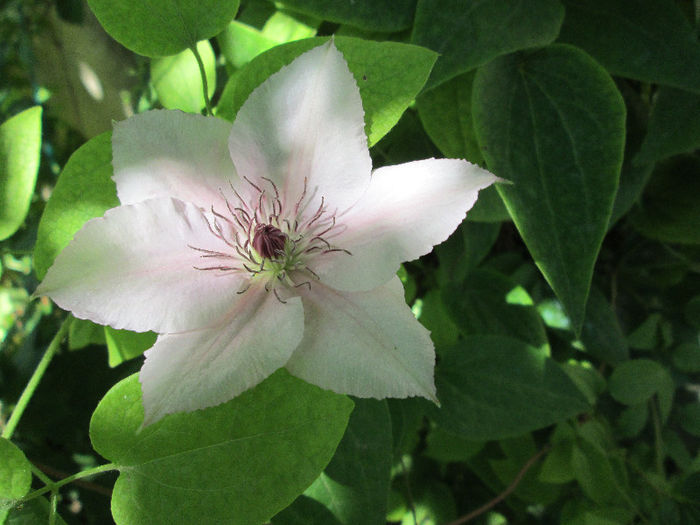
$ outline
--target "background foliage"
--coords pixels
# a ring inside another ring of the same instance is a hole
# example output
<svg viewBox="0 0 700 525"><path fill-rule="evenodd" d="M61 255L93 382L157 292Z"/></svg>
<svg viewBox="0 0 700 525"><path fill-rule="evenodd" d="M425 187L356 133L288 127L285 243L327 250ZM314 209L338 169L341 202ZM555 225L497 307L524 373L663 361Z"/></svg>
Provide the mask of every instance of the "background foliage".
<svg viewBox="0 0 700 525"><path fill-rule="evenodd" d="M338 525L479 523L654 524L700 524L700 140L700 2L687 0L356 0L218 1L7 0L0 8L0 230L0 403L0 523L253 523ZM157 106L200 113L209 104L217 116L231 120L250 92L269 75L333 33L359 85L374 167L436 156L467 158L511 182L485 191L460 228L433 253L400 269L408 304L432 334L438 356L436 379L441 408L421 400L352 400L313 387L281 371L233 401L198 413L172 416L137 435L141 395L134 375L155 335L119 331L76 320L64 325L68 341L51 363L15 432L8 419L26 384L66 315L44 298L29 297L55 257L85 221L118 204L111 176L111 122ZM53 481L106 463L104 475L59 487ZM45 495L30 499L25 495L46 486Z"/></svg>

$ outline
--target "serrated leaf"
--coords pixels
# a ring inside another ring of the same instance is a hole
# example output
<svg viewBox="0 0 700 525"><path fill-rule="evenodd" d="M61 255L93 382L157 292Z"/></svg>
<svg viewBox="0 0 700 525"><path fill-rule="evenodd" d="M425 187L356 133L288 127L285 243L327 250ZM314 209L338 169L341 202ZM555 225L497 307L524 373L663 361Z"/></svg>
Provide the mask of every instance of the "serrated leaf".
<svg viewBox="0 0 700 525"><path fill-rule="evenodd" d="M173 55L193 46L200 41L213 37L223 30L234 17L239 7L239 0L198 0L194 2L181 2L177 0L157 0L153 2L143 2L139 0L89 0L88 4L104 28L115 40L136 53L152 57L157 57Z"/></svg>
<svg viewBox="0 0 700 525"><path fill-rule="evenodd" d="M72 239L74 235L83 225L89 219L103 215L106 210L119 205L115 185L111 178L112 168L111 132L106 132L90 140L73 153L64 168L46 206L38 227L37 240L34 250L34 266L38 279L42 279L58 254Z"/></svg>
<svg viewBox="0 0 700 525"><path fill-rule="evenodd" d="M693 28L673 0L563 0L566 10L566 17L561 28L560 41L570 43L583 49L590 54L612 74L643 81L667 85L700 92L700 46Z"/></svg>
<svg viewBox="0 0 700 525"><path fill-rule="evenodd" d="M228 402L205 410L171 415L139 431L143 418L140 383L136 374L115 385L105 396L96 409L90 425L90 436L95 450L118 466L121 474L115 485L111 511L117 524L145 523L174 525L197 523L205 516L210 523L251 524L262 523L286 506L317 477L329 461L342 437L352 406L349 399L308 384L280 370L259 385Z"/></svg>
<svg viewBox="0 0 700 525"><path fill-rule="evenodd" d="M341 24L348 24L368 31L395 32L409 27L413 20L416 0L354 0L350 2L342 0L285 0L284 7L321 19Z"/></svg>
<svg viewBox="0 0 700 525"><path fill-rule="evenodd" d="M334 42L343 55L358 84L364 108L366 131L370 146L374 144L393 127L423 86L437 57L435 53L425 48L394 42L375 42L347 37L335 37ZM260 55L243 68L236 81L233 97L232 111L227 108L229 114L237 112L253 90L266 79L302 53L327 41L326 36L297 41L275 47Z"/></svg>
<svg viewBox="0 0 700 525"><path fill-rule="evenodd" d="M495 2L488 0L472 0L466 3L462 0L419 0L417 7L411 42L432 49L441 55L428 83L428 87L433 87L459 74L476 68L501 55L528 48L543 46L554 41L558 34L564 15L564 9L558 0L502 0Z"/></svg>
<svg viewBox="0 0 700 525"><path fill-rule="evenodd" d="M625 136L625 108L623 100L609 75L586 54L572 46L554 45L532 52L524 52L499 58L480 69L475 79L473 105L475 127L481 148L490 170L513 184L500 184L497 188L535 261L569 314L575 332L579 332L584 316L586 302L596 258L610 218L621 169Z"/></svg>
<svg viewBox="0 0 700 525"><path fill-rule="evenodd" d="M0 125L0 240L4 240L14 234L22 224L28 212L36 181L39 166L42 124L41 119L42 109L39 105L19 113Z"/></svg>
<svg viewBox="0 0 700 525"><path fill-rule="evenodd" d="M588 409L589 405L583 395L553 360L544 356L542 352L516 339L500 336L477 336L466 337L463 342L442 354L436 370L436 381L439 398L442 404L442 409L432 408L431 414L439 424L449 431L471 440L491 440L515 436L571 418Z"/></svg>
<svg viewBox="0 0 700 525"><path fill-rule="evenodd" d="M326 506L342 525L384 525L389 486L392 454L391 423L386 401L355 399L355 406L345 433L331 462L317 480L303 494Z"/></svg>
<svg viewBox="0 0 700 525"><path fill-rule="evenodd" d="M169 57L152 59L150 66L151 80L161 103L166 109L178 109L186 112L199 113L205 106L201 73L196 58L190 49ZM216 68L215 57L211 46L208 41L202 41L197 44L197 48L203 63L207 79L208 95L210 99L213 95L216 87Z"/></svg>
<svg viewBox="0 0 700 525"><path fill-rule="evenodd" d="M0 438L0 523L3 523L9 512L9 509L2 509L3 500L16 500L26 495L31 487L32 476L31 471L31 465L22 451L8 439Z"/></svg>

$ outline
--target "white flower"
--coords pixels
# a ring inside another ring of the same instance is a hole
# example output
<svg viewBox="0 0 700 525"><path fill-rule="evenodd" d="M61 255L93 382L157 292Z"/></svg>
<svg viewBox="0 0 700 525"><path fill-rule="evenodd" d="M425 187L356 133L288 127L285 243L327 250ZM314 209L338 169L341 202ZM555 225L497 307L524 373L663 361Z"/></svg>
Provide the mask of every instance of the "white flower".
<svg viewBox="0 0 700 525"><path fill-rule="evenodd" d="M395 274L400 264L426 254L455 230L476 200L478 191L497 180L492 174L463 160L432 159L371 170L359 89L342 56L331 41L304 54L256 88L239 112L233 125L219 119L171 111L150 111L114 125L113 142L114 177L121 205L88 222L57 259L37 291L80 318L135 331L152 330L160 334L140 371L146 425L172 412L196 410L224 402L262 381L280 367L319 387L361 397L404 397L417 395L436 400L433 376L435 356L429 333L416 320L404 300L402 286Z"/></svg>

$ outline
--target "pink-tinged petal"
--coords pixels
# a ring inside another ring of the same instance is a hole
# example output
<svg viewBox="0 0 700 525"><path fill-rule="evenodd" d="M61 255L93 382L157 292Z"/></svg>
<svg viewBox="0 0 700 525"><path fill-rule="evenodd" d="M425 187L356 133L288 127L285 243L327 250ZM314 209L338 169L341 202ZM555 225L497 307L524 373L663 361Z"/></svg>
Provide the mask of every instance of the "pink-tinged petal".
<svg viewBox="0 0 700 525"><path fill-rule="evenodd" d="M212 251L231 252L230 248L211 233L205 217L195 205L172 199L154 199L108 210L103 218L89 220L71 242L58 256L35 294L50 296L61 308L71 311L76 317L119 328L125 328L136 331L176 332L208 326L223 316L241 296L236 294L244 283L241 274L224 274L216 270L198 270L194 268L236 263L232 260L207 259L188 245Z"/></svg>
<svg viewBox="0 0 700 525"><path fill-rule="evenodd" d="M459 225L476 201L479 192L499 179L487 171L464 160L448 159L430 159L380 168L374 172L367 192L349 212L338 220L342 227L339 234L329 240L333 245L351 251L352 257L338 251L316 257L309 265L321 278L323 283L335 288L350 291L369 290L387 281L395 274L401 262L413 260L431 251L434 246L444 241Z"/></svg>
<svg viewBox="0 0 700 525"><path fill-rule="evenodd" d="M307 197L311 196L310 208L318 207L322 195L331 210L343 210L355 203L365 190L370 179L371 165L364 128L364 114L358 87L343 57L330 41L305 53L270 77L253 92L238 112L229 140L230 152L238 174L258 183L264 177L272 179L282 194L282 201L291 209L304 190L304 178L308 179Z"/></svg>
<svg viewBox="0 0 700 525"><path fill-rule="evenodd" d="M216 405L229 400L257 384L284 365L302 338L304 317L301 301L298 297L289 298L284 305L271 293L265 292L262 284L247 290L220 326L179 334L161 335L154 346L145 353L146 359L140 374L145 412L144 425L152 424L167 414L184 411L191 411Z"/></svg>
<svg viewBox="0 0 700 525"><path fill-rule="evenodd" d="M191 202L207 210L213 205L222 206L223 201L218 188L228 190L230 183L238 181L228 150L228 137L231 128L230 123L217 118L166 110L153 110L114 124L112 141L114 177L121 204L130 204L152 198L173 197L186 202Z"/></svg>
<svg viewBox="0 0 700 525"><path fill-rule="evenodd" d="M339 393L375 398L421 396L436 401L433 376L435 361L434 347L428 332L415 318L405 302L402 285L396 277L384 285L370 292L341 292L315 282L309 290L300 287L306 321L303 339L285 367L290 373L308 382Z"/></svg>

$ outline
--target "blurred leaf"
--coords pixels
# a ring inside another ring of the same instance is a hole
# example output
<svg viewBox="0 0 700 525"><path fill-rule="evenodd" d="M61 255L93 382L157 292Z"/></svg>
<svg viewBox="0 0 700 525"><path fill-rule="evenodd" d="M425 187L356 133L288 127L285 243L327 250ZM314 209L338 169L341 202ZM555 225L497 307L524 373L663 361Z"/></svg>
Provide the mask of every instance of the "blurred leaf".
<svg viewBox="0 0 700 525"><path fill-rule="evenodd" d="M31 500L23 504L21 508L12 509L9 514L7 520L4 525L44 525L49 523L49 516L50 508L48 500L42 496ZM60 515L56 515L55 525L67 525Z"/></svg>
<svg viewBox="0 0 700 525"><path fill-rule="evenodd" d="M391 423L386 401L355 399L355 407L350 417L347 429L330 463L316 481L303 494L325 505L342 525L383 525L385 521L392 458Z"/></svg>
<svg viewBox="0 0 700 525"><path fill-rule="evenodd" d="M575 433L571 425L566 423L556 425L556 427L550 439L551 448L545 457L543 461L537 478L546 483L568 483L574 479L574 474L572 470L573 453Z"/></svg>
<svg viewBox="0 0 700 525"><path fill-rule="evenodd" d="M28 212L36 181L39 166L42 124L41 120L42 110L41 106L35 106L16 115L0 125L0 240L4 240L14 234L22 224Z"/></svg>
<svg viewBox="0 0 700 525"><path fill-rule="evenodd" d="M658 166L644 190L639 206L631 212L630 218L634 226L644 235L659 241L693 244L700 244L700 207L697 202L697 195L700 195L700 158L687 156L674 158Z"/></svg>
<svg viewBox="0 0 700 525"><path fill-rule="evenodd" d="M284 7L324 20L341 24L348 24L365 30L387 32L395 32L409 27L413 20L416 0L354 0L350 2L343 0L284 0Z"/></svg>
<svg viewBox="0 0 700 525"><path fill-rule="evenodd" d="M74 318L70 324L68 338L69 350L78 350L92 344L97 344L102 345L106 344L104 332L104 327L96 324L90 321Z"/></svg>
<svg viewBox="0 0 700 525"><path fill-rule="evenodd" d="M419 320L431 333L431 338L438 349L449 346L454 345L457 341L459 337L459 329L457 324L453 320L447 309L444 299L445 294L450 294L450 291L442 293L439 289L430 289L422 299L422 305L420 313ZM453 286L448 286L446 290L453 290Z"/></svg>
<svg viewBox="0 0 700 525"><path fill-rule="evenodd" d="M672 355L672 361L675 367L679 370L688 373L693 373L700 372L700 345L696 343L683 343L675 349Z"/></svg>
<svg viewBox="0 0 700 525"><path fill-rule="evenodd" d="M177 0L157 0L156 4L137 0L121 0L117 2L110 0L88 0L89 6L107 32L116 40L129 49L139 54L154 57L173 55L193 46L199 41L211 38L223 30L234 17L239 7L239 0L230 0L222 2L218 0L198 0L194 2L181 2Z"/></svg>
<svg viewBox="0 0 700 525"><path fill-rule="evenodd" d="M689 152L700 147L700 121L697 117L700 112L700 94L667 87L661 87L656 94L656 99L651 114L647 135L634 161L640 164L651 163L680 153Z"/></svg>
<svg viewBox="0 0 700 525"><path fill-rule="evenodd" d="M437 481L423 487L421 491L416 495L413 502L415 510L415 520L413 513L409 512L405 514L400 525L414 525L417 523L421 525L440 525L451 522L457 517L456 503L449 487Z"/></svg>
<svg viewBox="0 0 700 525"><path fill-rule="evenodd" d="M687 432L695 436L700 437L700 401L697 401L683 405L679 409L679 418L682 428Z"/></svg>
<svg viewBox="0 0 700 525"><path fill-rule="evenodd" d="M64 168L46 206L39 225L34 253L34 264L37 277L41 280L57 255L72 239L74 235L88 219L100 216L108 209L119 205L115 185L111 178L112 170L111 132L107 132L92 139L73 153Z"/></svg>
<svg viewBox="0 0 700 525"><path fill-rule="evenodd" d="M115 367L125 361L132 359L141 355L149 348L155 344L157 335L152 332L139 333L126 330L118 330L108 326L104 326L104 337L107 345L108 353L108 362L110 367Z"/></svg>
<svg viewBox="0 0 700 525"><path fill-rule="evenodd" d="M496 2L488 0L472 0L466 3L462 0L420 0L417 5L412 42L432 49L441 55L428 83L431 88L459 74L483 65L498 56L522 49L544 46L556 40L564 15L564 10L558 0L503 0Z"/></svg>
<svg viewBox="0 0 700 525"><path fill-rule="evenodd" d="M475 268L487 256L497 239L500 229L500 223L478 223L465 220L453 234L443 243L435 247L434 250L439 262L437 278L443 286L449 283L455 283L463 281L469 272Z"/></svg>
<svg viewBox="0 0 700 525"><path fill-rule="evenodd" d="M267 50L277 45L279 42L263 35L261 31L246 24L233 20L217 38L223 54L228 62L236 68L240 68L249 62L258 55Z"/></svg>
<svg viewBox="0 0 700 525"><path fill-rule="evenodd" d="M486 334L509 336L540 349L547 348L548 343L544 325L527 292L508 278L494 271L477 269L468 274L460 286L455 285L442 289L442 295L447 311L455 324L463 335Z"/></svg>
<svg viewBox="0 0 700 525"><path fill-rule="evenodd" d="M615 313L605 297L597 288L593 287L590 292L587 304L584 322L582 326L581 337L586 353L602 361L615 365L629 358L629 352L626 340Z"/></svg>
<svg viewBox="0 0 700 525"><path fill-rule="evenodd" d="M438 396L442 404L442 409L432 408L430 414L446 430L472 440L489 440L515 436L571 418L588 409L588 404L583 395L554 361L546 357L538 350L518 340L506 337L477 335L468 337L448 352L444 352L437 366L436 377Z"/></svg>
<svg viewBox="0 0 700 525"><path fill-rule="evenodd" d="M10 509L4 510L1 505L3 500L16 500L26 495L29 491L31 487L32 476L31 471L31 465L22 451L10 441L4 438L0 438L0 523L4 523Z"/></svg>
<svg viewBox="0 0 700 525"><path fill-rule="evenodd" d="M272 525L342 525L326 507L320 503L308 497L302 495L295 500L293 504L287 507L274 517L271 521Z"/></svg>
<svg viewBox="0 0 700 525"><path fill-rule="evenodd" d="M646 402L628 406L622 411L616 425L617 431L620 432L621 436L628 439L638 436L645 426L648 420L649 412Z"/></svg>
<svg viewBox="0 0 700 525"><path fill-rule="evenodd" d="M168 109L178 109L186 112L199 113L205 106L201 74L195 55L188 49L174 56L152 59L150 67L151 79L159 99L163 106ZM197 47L204 66L208 85L208 97L212 97L216 87L216 70L215 57L211 45L205 40L198 43Z"/></svg>
<svg viewBox="0 0 700 525"><path fill-rule="evenodd" d="M392 128L423 86L437 57L432 51L416 46L394 42L375 42L347 37L336 37L333 42L344 56L359 88L365 113L366 132L371 147ZM258 56L243 69L235 85L232 113L236 113L253 90L271 75L303 53L326 42L327 37L297 41L275 47Z"/></svg>
<svg viewBox="0 0 700 525"><path fill-rule="evenodd" d="M152 425L139 430L144 418L140 387L136 373L115 385L100 402L91 421L90 434L93 445L98 452L118 465L121 474L114 487L112 510L116 524L142 523L175 525L197 523L204 515L210 523L246 524L262 523L286 506L319 474L331 458L346 426L352 405L348 398L319 389L293 377L283 371L278 371L259 385L228 402L205 410L171 415Z"/></svg>
<svg viewBox="0 0 700 525"><path fill-rule="evenodd" d="M478 70L474 86L474 121L478 139L489 168L497 175L508 180L513 184L500 184L497 188L535 261L568 312L574 331L578 333L583 322L587 296L597 255L608 224L620 174L625 133L625 105L611 78L586 54L571 46L554 45L534 52L526 52L499 58Z"/></svg>
<svg viewBox="0 0 700 525"><path fill-rule="evenodd" d="M441 462L462 462L470 459L481 451L486 444L481 441L473 441L451 433L439 426L434 426L429 432L426 439L427 449L424 455Z"/></svg>
<svg viewBox="0 0 700 525"><path fill-rule="evenodd" d="M624 362L615 368L609 380L609 390L613 398L619 402L628 405L634 405L645 402L651 398L654 394L658 395L662 418L665 419L669 414L675 388L673 380L667 369L657 362L649 359L637 359Z"/></svg>
<svg viewBox="0 0 700 525"><path fill-rule="evenodd" d="M612 74L652 83L663 84L700 92L700 47L694 30L673 0L562 0L566 8L566 16L561 29L560 40L577 46L589 53Z"/></svg>
<svg viewBox="0 0 700 525"><path fill-rule="evenodd" d="M387 403L390 410L394 458L399 458L405 454L411 453L420 440L419 432L422 428L424 415L423 406L422 402L416 398L408 398L406 399L387 399Z"/></svg>

